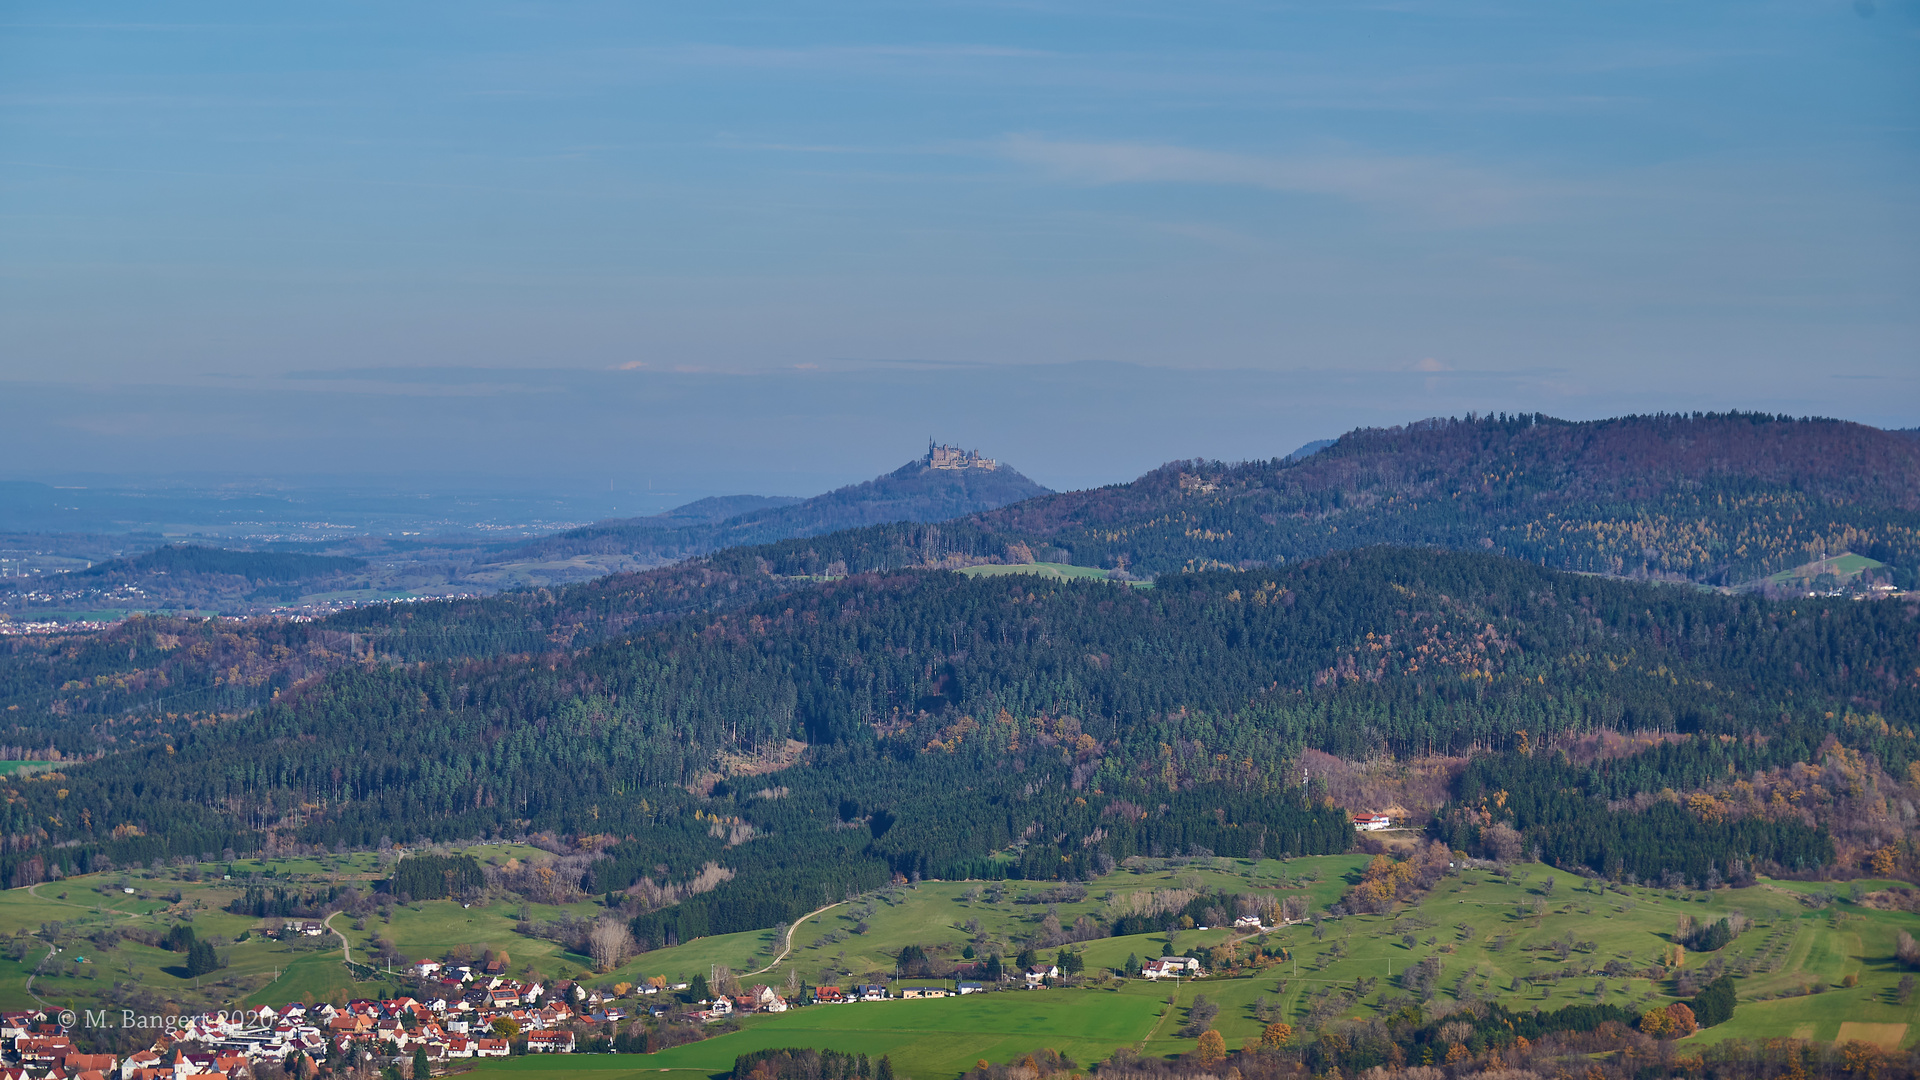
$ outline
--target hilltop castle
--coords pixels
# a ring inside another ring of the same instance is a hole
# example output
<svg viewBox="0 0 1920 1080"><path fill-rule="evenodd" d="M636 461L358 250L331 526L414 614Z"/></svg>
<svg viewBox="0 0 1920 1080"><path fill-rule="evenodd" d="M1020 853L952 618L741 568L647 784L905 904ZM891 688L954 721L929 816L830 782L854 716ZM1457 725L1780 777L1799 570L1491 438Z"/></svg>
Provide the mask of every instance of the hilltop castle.
<svg viewBox="0 0 1920 1080"><path fill-rule="evenodd" d="M997 468L997 460L980 456L976 451L969 451L943 444L936 444L930 439L928 456L923 460L928 468L954 470L977 469L991 471Z"/></svg>

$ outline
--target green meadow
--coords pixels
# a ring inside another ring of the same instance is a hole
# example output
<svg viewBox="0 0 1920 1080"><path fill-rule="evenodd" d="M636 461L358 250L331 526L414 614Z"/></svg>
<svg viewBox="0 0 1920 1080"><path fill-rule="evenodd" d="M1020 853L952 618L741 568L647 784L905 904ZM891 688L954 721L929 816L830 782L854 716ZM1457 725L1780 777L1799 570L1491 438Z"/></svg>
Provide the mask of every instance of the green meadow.
<svg viewBox="0 0 1920 1080"><path fill-rule="evenodd" d="M1771 575L1767 580L1776 586L1784 586L1800 582L1808 582L1820 577L1829 575L1837 582L1845 582L1865 571L1885 567L1885 563L1868 557L1850 553L1840 555L1806 564Z"/></svg>
<svg viewBox="0 0 1920 1080"><path fill-rule="evenodd" d="M1351 915L1249 935L1218 926L1081 942L1088 978L1082 988L1007 991L949 999L813 1007L745 1021L741 1031L647 1057L644 1072L724 1073L738 1053L768 1046L803 1045L891 1056L906 1075L950 1076L980 1059L999 1061L1048 1045L1088 1065L1123 1045L1153 1055L1182 1055L1196 1043L1177 1034L1197 994L1220 1006L1213 1026L1235 1047L1256 1038L1272 1014L1301 1029L1397 1007L1410 997L1403 973L1429 957L1437 962L1436 1001L1472 995L1519 1010L1603 1001L1639 1010L1676 1000L1673 977L1649 978L1683 917L1706 922L1740 912L1751 927L1719 952L1687 956L1686 969L1734 971L1741 1005L1732 1021L1694 1036L1697 1042L1790 1034L1823 1041L1869 1033L1911 1047L1920 1036L1920 1002L1897 1002L1896 935L1920 932L1920 916L1870 907L1871 892L1894 883L1866 881L1843 886L1770 881L1743 890L1669 891L1594 882L1532 863L1502 875L1489 869L1462 869L1417 901L1385 915ZM593 973L589 959L516 927L604 912L595 900L559 905L433 901L386 905L386 912L331 920L362 961L381 937L409 958L438 957L459 946L510 952L512 971L581 978L603 987L659 974L677 983L722 965L752 983L846 984L885 980L907 944L945 961L996 948L1010 956L1051 916L1068 928L1082 915L1103 918L1135 894L1180 888L1303 897L1323 913L1356 881L1364 855L1289 860L1138 860L1084 886L1038 882L929 882L894 887L816 912L787 934L774 929L702 939L636 956L610 973ZM220 911L249 878L288 885L351 884L366 888L384 872L376 855L357 854L107 873L0 892L0 1008L29 1005L28 984L47 1002L84 1008L115 982L132 982L190 1008L377 995L403 989L400 978L354 982L333 936L274 942L259 934L263 921ZM1288 957L1231 977L1216 975L1172 985L1114 979L1106 973L1131 957L1258 944ZM215 940L230 966L197 982L186 977L178 954L100 933L111 927L164 931L178 921ZM586 1056L487 1063L481 1072L635 1072L636 1058ZM534 848L484 844L470 850L484 863L535 857Z"/></svg>
<svg viewBox="0 0 1920 1080"><path fill-rule="evenodd" d="M1151 988L1141 985L1116 989L993 993L949 999L817 1006L752 1020L739 1032L637 1058L633 1056L581 1057L566 1062L570 1073L576 1061L596 1075L630 1069L643 1059L648 1075L670 1070L688 1077L729 1072L738 1053L774 1047L807 1046L892 1058L898 1073L910 1076L953 1076L973 1066L976 1060L1007 1061L1041 1046L1051 1046L1086 1064L1101 1059L1117 1046L1138 1042L1154 1024L1165 1003ZM552 1062L525 1058L478 1065L476 1074L542 1075L553 1068Z"/></svg>
<svg viewBox="0 0 1920 1080"><path fill-rule="evenodd" d="M1098 568L1051 562L1036 562L1023 564L986 564L963 568L960 572L969 576L988 577L1014 575L1030 575L1059 580L1090 579L1107 580L1108 571ZM1137 587L1151 587L1149 582L1132 582Z"/></svg>

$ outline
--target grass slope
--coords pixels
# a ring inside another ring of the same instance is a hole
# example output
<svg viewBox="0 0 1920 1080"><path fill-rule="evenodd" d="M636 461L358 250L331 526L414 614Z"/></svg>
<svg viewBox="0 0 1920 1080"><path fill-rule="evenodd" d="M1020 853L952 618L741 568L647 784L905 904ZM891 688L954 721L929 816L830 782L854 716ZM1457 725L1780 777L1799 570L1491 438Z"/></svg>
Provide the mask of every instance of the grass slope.
<svg viewBox="0 0 1920 1080"><path fill-rule="evenodd" d="M904 1075L950 1075L982 1058L999 1062L1044 1044L1089 1065L1123 1044L1157 1056L1188 1053L1195 1041L1176 1034L1197 993L1221 1006L1215 1026L1234 1047L1258 1036L1260 998L1301 1029L1320 994L1373 979L1332 1017L1370 1016L1404 993L1399 976L1424 957L1440 960L1439 999L1470 992L1518 1010L1603 1001L1640 1009L1673 1001L1673 982L1644 977L1684 914L1699 922L1740 910L1754 927L1717 954L1689 956L1689 969L1719 961L1736 972L1740 1006L1733 1021L1695 1036L1698 1042L1787 1034L1832 1041L1848 1030L1911 1046L1920 1035L1920 1005L1896 1002L1895 936L1920 932L1920 915L1874 909L1831 894L1821 883L1765 882L1754 888L1703 893L1606 886L1535 864L1505 876L1475 868L1448 877L1418 903L1383 916L1361 915L1278 929L1261 940L1291 950L1291 959L1239 977L1210 977L1173 987L1139 981L954 999L808 1008L749 1020L743 1031L647 1058L646 1071L722 1072L741 1051L767 1046L806 1045L893 1056ZM191 1008L373 995L402 989L400 981L352 982L332 937L273 943L256 933L261 921L220 911L248 874L290 884L368 884L383 873L375 856L354 854L199 867L199 882L178 868L97 875L0 893L0 928L13 950L0 958L0 1007L26 1005L25 982L54 936L63 946L34 984L48 1002L84 1007L117 981L131 981ZM746 983L850 983L883 979L908 943L950 960L975 941L1012 951L1051 913L1065 926L1138 892L1179 887L1305 896L1316 912L1337 901L1366 859L1353 855L1274 861L1139 862L1091 883L1077 901L1040 882L922 882L833 906L795 928L792 955ZM432 901L392 906L390 920L335 918L358 956L375 936L388 937L409 957L438 956L459 945L511 951L513 969L554 977L588 975L588 959L514 930L522 917L536 924L566 914L591 917L603 910L592 901L560 906ZM769 930L707 938L644 954L590 981L600 986L657 974L678 981L720 965L742 972L769 966L782 947L782 936ZM92 936L111 925L163 931L180 920L224 941L230 967L195 984L183 974L180 955L126 940L102 950ZM1098 939L1082 944L1090 975L1126 961L1246 938L1217 928ZM631 1071L634 1058L582 1058L488 1064L483 1071ZM531 849L491 844L473 849L484 862L529 857ZM1604 975L1609 960L1641 974ZM1554 943L1574 945L1562 960Z"/></svg>

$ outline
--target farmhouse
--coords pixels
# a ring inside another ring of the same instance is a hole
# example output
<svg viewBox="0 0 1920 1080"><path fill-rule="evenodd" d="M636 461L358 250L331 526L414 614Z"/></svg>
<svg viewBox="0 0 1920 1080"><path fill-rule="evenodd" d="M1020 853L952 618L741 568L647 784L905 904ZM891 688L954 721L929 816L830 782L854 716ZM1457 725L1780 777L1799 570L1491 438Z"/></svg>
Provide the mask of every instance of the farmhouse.
<svg viewBox="0 0 1920 1080"><path fill-rule="evenodd" d="M1360 815L1354 818L1355 831L1378 831L1390 828L1392 823L1390 818L1383 814Z"/></svg>
<svg viewBox="0 0 1920 1080"><path fill-rule="evenodd" d="M1152 981L1167 977L1199 977L1204 975L1198 960L1190 957L1163 957L1148 961L1142 966L1142 975Z"/></svg>

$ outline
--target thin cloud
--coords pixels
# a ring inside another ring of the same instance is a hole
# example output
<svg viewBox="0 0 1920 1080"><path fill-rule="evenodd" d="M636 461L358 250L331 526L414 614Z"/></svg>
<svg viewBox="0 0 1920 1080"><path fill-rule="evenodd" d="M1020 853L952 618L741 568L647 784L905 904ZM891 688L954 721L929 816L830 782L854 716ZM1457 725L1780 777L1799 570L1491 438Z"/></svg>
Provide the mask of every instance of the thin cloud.
<svg viewBox="0 0 1920 1080"><path fill-rule="evenodd" d="M1331 197L1378 209L1407 213L1440 223L1456 225L1486 224L1528 215L1539 192L1475 168L1430 158L1356 154L1263 156L1148 143L1057 141L1022 135L1008 137L997 144L1001 156L1037 168L1059 181L1101 185L1146 183L1245 186L1280 192Z"/></svg>
<svg viewBox="0 0 1920 1080"><path fill-rule="evenodd" d="M819 68L843 72L849 64L871 64L919 63L948 60L1053 60L1063 55L1046 50L988 45L949 44L939 45L835 45L777 48L706 44L687 44L626 50L621 52L660 61L690 63L703 66L747 68Z"/></svg>

